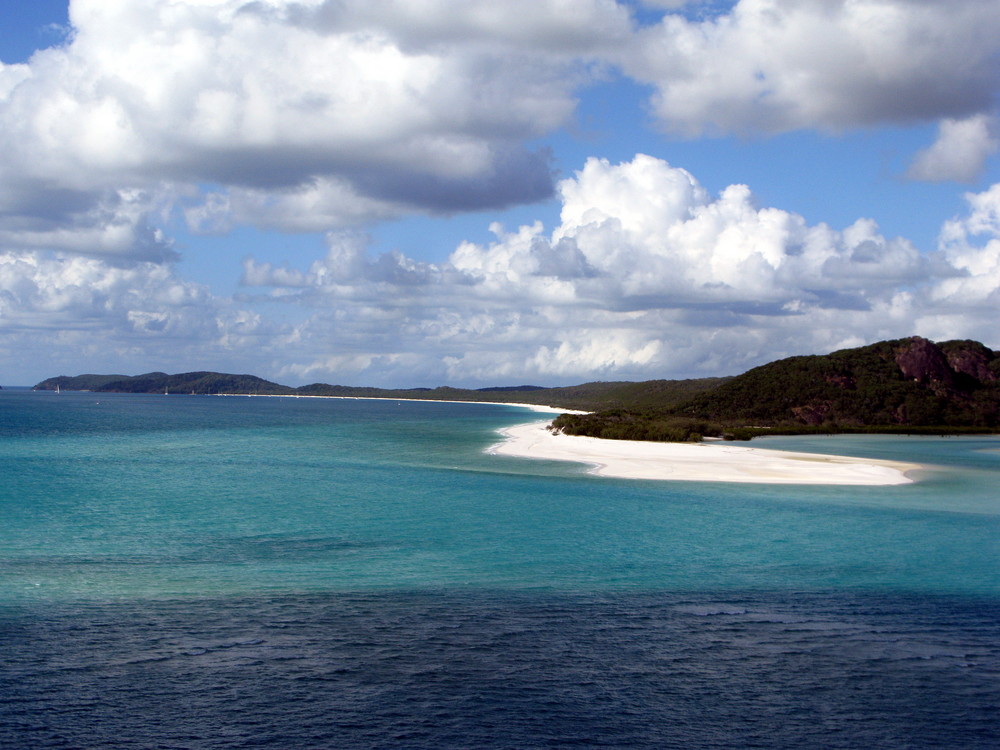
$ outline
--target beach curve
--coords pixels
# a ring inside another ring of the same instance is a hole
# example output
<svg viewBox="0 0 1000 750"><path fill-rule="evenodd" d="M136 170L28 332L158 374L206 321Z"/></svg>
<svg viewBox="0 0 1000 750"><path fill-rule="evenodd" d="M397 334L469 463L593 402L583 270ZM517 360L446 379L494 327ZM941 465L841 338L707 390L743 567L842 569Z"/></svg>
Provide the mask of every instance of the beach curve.
<svg viewBox="0 0 1000 750"><path fill-rule="evenodd" d="M547 429L548 422L534 422L501 429L504 440L488 449L494 455L577 462L592 465L591 473L599 476L634 479L747 483L874 486L908 484L914 480L907 473L926 468L919 464L875 459L763 449L720 442L682 443L612 440L555 433Z"/></svg>

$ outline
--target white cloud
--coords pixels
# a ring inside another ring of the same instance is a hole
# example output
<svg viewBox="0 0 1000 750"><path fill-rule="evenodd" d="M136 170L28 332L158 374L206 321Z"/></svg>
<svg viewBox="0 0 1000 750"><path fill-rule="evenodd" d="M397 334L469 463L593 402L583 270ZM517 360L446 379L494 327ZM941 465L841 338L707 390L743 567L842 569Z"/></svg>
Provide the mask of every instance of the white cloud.
<svg viewBox="0 0 1000 750"><path fill-rule="evenodd" d="M118 334L153 331L178 333L204 329L207 320L204 311L213 303L205 287L178 279L166 265L154 263L139 263L117 268L98 259L75 256L59 257L44 253L0 253L0 327L9 334L40 328L98 329L113 330Z"/></svg>
<svg viewBox="0 0 1000 750"><path fill-rule="evenodd" d="M407 46L430 47L445 44L458 44L477 49L483 46L522 47L534 53L540 45L558 53L586 54L620 41L629 32L629 18L626 9L611 0L508 0L504 3L472 2L455 2L451 0L426 0L416 3L405 0L386 0L377 4L358 2L334 2L330 0L312 0L292 5L291 17L327 32L367 30L373 26L387 28Z"/></svg>
<svg viewBox="0 0 1000 750"><path fill-rule="evenodd" d="M160 251L133 210L124 218L114 204L137 192L168 206L178 199L194 231L222 232L247 223L279 231L308 232L363 225L413 212L445 213L507 206L547 198L554 188L547 153L524 145L572 120L576 91L617 63L626 74L656 87L655 110L668 129L691 134L707 130L767 132L804 127L832 129L882 123L957 117L915 169L920 174L968 173L989 145L976 116L995 103L1000 21L987 2L962 0L949 4L895 0L744 0L721 12L713 3L653 2L667 11L686 4L714 12L699 21L670 11L659 24L637 30L628 5L607 0L464 0L367 2L363 0L73 0L70 7L72 31L63 45L38 52L28 64L0 65L0 130L5 136L5 158L0 166L0 232L12 233L7 247L71 249L91 242L89 253L151 259ZM130 249L124 226L131 223L136 236Z"/></svg>
<svg viewBox="0 0 1000 750"><path fill-rule="evenodd" d="M411 210L404 204L370 198L358 192L348 181L330 177L319 177L305 185L279 190L232 188L204 193L189 201L184 209L184 215L189 227L197 233L226 233L235 227L251 225L290 232L322 232L334 227L346 227L364 225L378 220L395 218Z"/></svg>
<svg viewBox="0 0 1000 750"><path fill-rule="evenodd" d="M127 266L113 265L102 259L72 255L60 256L44 252L0 252L0 361L4 362L7 378L19 378L19 367L34 371L75 374L82 360L100 371L113 372L174 368L178 363L245 362L244 355L269 326L253 313L232 308L227 302L213 297L204 286L180 279L168 264L136 261ZM25 380L15 379L14 383L31 384Z"/></svg>
<svg viewBox="0 0 1000 750"><path fill-rule="evenodd" d="M118 263L171 261L177 258L170 240L151 223L160 207L154 197L144 191L134 190L105 191L91 196L69 191L50 191L43 188L37 191L23 191L14 199L19 203L20 215L8 216L0 222L0 248L11 250L48 250L95 257ZM52 206L50 200L63 198L62 205Z"/></svg>
<svg viewBox="0 0 1000 750"><path fill-rule="evenodd" d="M970 197L970 214L945 225L938 254L922 255L906 239L885 237L870 218L836 229L758 202L744 184L710 195L692 174L647 156L620 165L594 159L556 188L548 155L528 145L572 120L576 92L613 65L655 90L654 111L666 129L691 136L704 132L770 133L799 128L842 129L892 123L942 121L939 140L916 159L910 175L923 179L970 179L998 146L991 116L999 89L1000 15L980 0L742 0L734 4L649 0L645 5L668 11L661 22L638 30L626 4L605 0L386 0L72 0L72 32L62 46L36 53L28 64L0 65L0 325L6 336L0 352L16 359L59 349L146 363L196 358L215 369L234 361L303 378L346 371L373 382L658 376L731 372L766 359L917 332L993 337L998 258L995 189ZM329 232L327 256L301 269L248 258L244 266L246 311L179 277L173 243L162 231L180 212L194 231L223 233L248 224L283 232ZM348 230L409 213L447 213L533 202L557 193L563 205L558 226L494 227L495 242L460 244L445 262L427 263L396 252L370 256L365 237Z"/></svg>
<svg viewBox="0 0 1000 750"><path fill-rule="evenodd" d="M730 12L699 21L668 13L660 24L640 31L636 43L622 50L620 63L628 74L655 87L654 110L666 129L690 136L706 132L768 133L803 128L835 130L887 123L909 123L949 117L961 118L993 109L1000 82L996 61L1000 45L1000 17L993 3L971 0L936 2L905 0L740 0Z"/></svg>
<svg viewBox="0 0 1000 750"><path fill-rule="evenodd" d="M547 234L539 222L510 232L495 224L496 240L488 245L461 243L445 264L420 263L397 253L369 256L363 235L331 235L328 255L303 272L247 260L244 283L272 288L276 301L303 303L315 312L294 333L299 356L285 371L338 379L346 366L356 382L505 382L666 377L735 372L780 356L828 350L920 332L946 337L984 333L994 318L999 246L993 238L982 248L969 241L971 234L997 233L1000 192L971 196L972 213L948 226L940 255L926 258L904 239L883 237L874 221L862 218L842 230L807 223L801 216L776 208L758 207L748 187L735 185L712 197L689 172L642 154L622 165L596 159L558 186L563 205L561 224Z"/></svg>
<svg viewBox="0 0 1000 750"><path fill-rule="evenodd" d="M137 369L191 367L236 368L294 380L396 385L512 383L680 377L734 373L781 356L822 351L918 333L936 338L971 337L997 347L995 319L1000 299L1000 185L969 197L969 212L943 226L939 251L927 257L902 238L886 238L871 219L860 219L844 229L808 224L800 215L757 205L749 188L735 184L712 196L689 172L641 154L621 165L594 158L557 188L563 204L560 223L549 232L538 222L509 231L495 224L493 243L461 243L444 263L424 263L397 252L372 255L364 233L329 233L327 254L304 269L246 259L240 309L177 277L169 263L112 264L96 257L25 252L0 254L0 323L5 333L1 354L15 345L45 361L46 351L77 351L103 341L90 361L134 362Z"/></svg>
<svg viewBox="0 0 1000 750"><path fill-rule="evenodd" d="M938 137L934 144L916 155L908 173L910 178L919 180L973 182L982 172L986 159L997 152L1000 147L1000 139L997 135L997 118L981 114L963 120L947 119L940 123Z"/></svg>
<svg viewBox="0 0 1000 750"><path fill-rule="evenodd" d="M487 2L399 2L251 0L73 0L69 11L73 32L66 45L38 52L28 64L0 67L0 129L6 134L0 210L17 214L21 194L36 194L40 205L57 205L59 194L71 193L90 205L121 189L157 189L164 185L217 185L220 195L189 202L194 227L251 221L296 232L358 224L413 211L449 211L503 206L548 197L552 188L548 158L522 144L567 122L576 106L572 91L587 80L594 56L630 31L628 11L607 0Z"/></svg>
<svg viewBox="0 0 1000 750"><path fill-rule="evenodd" d="M933 288L932 299L941 313L964 322L965 329L987 338L995 337L997 311L1000 311L1000 184L995 184L986 192L965 195L970 207L969 215L946 222L941 232L940 247L950 266L959 271L955 277L942 280Z"/></svg>

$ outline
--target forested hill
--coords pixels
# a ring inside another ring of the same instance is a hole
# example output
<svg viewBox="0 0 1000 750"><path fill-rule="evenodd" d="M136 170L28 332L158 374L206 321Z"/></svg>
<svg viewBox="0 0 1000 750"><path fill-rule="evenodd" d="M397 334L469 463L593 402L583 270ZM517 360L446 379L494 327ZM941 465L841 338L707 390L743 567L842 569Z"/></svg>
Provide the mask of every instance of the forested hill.
<svg viewBox="0 0 1000 750"><path fill-rule="evenodd" d="M997 426L1000 422L1000 355L976 341L950 341L939 344L917 337L839 351L828 355L792 357L755 368L708 393L697 396L676 410L679 415L747 424L782 424L863 426L880 425L949 426Z"/></svg>
<svg viewBox="0 0 1000 750"><path fill-rule="evenodd" d="M372 398L480 401L550 405L568 409L593 410L619 408L662 408L678 404L725 382L727 378L711 378L688 380L660 380L641 382L597 382L565 387L548 388L530 385L479 389L437 388L387 389L333 385L317 383L295 388L268 381L252 375L238 375L210 372L198 372L169 375L160 371L136 376L100 375L59 376L45 380L34 386L35 390L49 390L173 394L212 394L330 396L353 398Z"/></svg>
<svg viewBox="0 0 1000 750"><path fill-rule="evenodd" d="M262 394L266 395L291 394L296 390L250 375L237 375L203 371L171 375L161 372L153 372L136 376L87 374L72 377L62 376L47 379L34 386L34 390L51 390L82 391L136 393L213 394Z"/></svg>
<svg viewBox="0 0 1000 750"><path fill-rule="evenodd" d="M917 336L824 355L791 357L758 367L677 405L660 408L604 410L585 416L561 416L554 425L566 433L608 438L660 440L698 439L707 435L747 438L760 434L807 432L850 432L861 431L922 432L1000 431L1000 355L976 341L950 341L937 344Z"/></svg>

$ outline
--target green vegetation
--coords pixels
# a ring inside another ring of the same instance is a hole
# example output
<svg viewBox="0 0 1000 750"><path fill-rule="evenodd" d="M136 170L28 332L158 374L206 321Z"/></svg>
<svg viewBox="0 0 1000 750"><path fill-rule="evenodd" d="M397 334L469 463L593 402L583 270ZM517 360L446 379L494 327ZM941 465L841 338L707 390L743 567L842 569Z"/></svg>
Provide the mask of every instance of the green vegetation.
<svg viewBox="0 0 1000 750"><path fill-rule="evenodd" d="M824 356L793 357L755 368L712 391L695 397L677 409L679 415L707 419L723 419L729 424L789 429L798 426L821 426L830 431L854 430L875 425L900 426L996 428L1000 422L1000 357L977 342L947 342L938 346L924 339L915 338L883 342L865 347L840 351Z"/></svg>
<svg viewBox="0 0 1000 750"><path fill-rule="evenodd" d="M680 380L657 380L638 382L593 382L575 386L545 389L533 397L530 393L520 392L514 401L551 405L586 411L626 409L631 410L659 410L681 404L699 394L709 392L731 379L724 377Z"/></svg>
<svg viewBox="0 0 1000 750"><path fill-rule="evenodd" d="M129 376L119 375L107 375L85 374L73 377L61 376L47 379L34 386L33 390L55 390L57 386L63 390L70 390L93 391L98 390L106 384L121 380L127 379Z"/></svg>
<svg viewBox="0 0 1000 750"><path fill-rule="evenodd" d="M553 425L569 434L661 440L685 440L697 433L741 440L769 434L828 434L849 432L911 434L945 434L988 433L1000 431L1000 355L975 341L951 341L938 344L916 337L835 352L829 355L794 357L769 363L696 395L682 403L641 410L602 410L577 420L561 418Z"/></svg>
<svg viewBox="0 0 1000 750"><path fill-rule="evenodd" d="M173 375L157 372L137 376L105 375L60 376L39 383L35 389L87 390L104 392L287 395L500 402L546 405L591 412L585 415L561 415L552 426L566 433L613 439L688 441L710 436L744 440L763 434L803 434L853 432L944 434L1000 432L1000 354L975 341L950 341L937 344L917 336L819 356L790 357L753 369L737 377L635 382L594 382L570 387L546 388L531 385L478 389L437 388L391 389L315 384L293 388L248 375L198 372Z"/></svg>
<svg viewBox="0 0 1000 750"><path fill-rule="evenodd" d="M208 372L195 372L171 375L159 371L136 376L108 375L82 375L74 377L61 376L48 379L34 386L34 390L55 390L57 386L62 390L105 392L141 393L223 394L261 394L265 395L294 394L296 390L250 375L236 375Z"/></svg>
<svg viewBox="0 0 1000 750"><path fill-rule="evenodd" d="M591 414L562 414L553 421L552 428L567 434L582 435L607 439L682 442L699 442L704 437L722 437L722 426L702 420L674 416L660 412L635 412L624 410L613 410Z"/></svg>

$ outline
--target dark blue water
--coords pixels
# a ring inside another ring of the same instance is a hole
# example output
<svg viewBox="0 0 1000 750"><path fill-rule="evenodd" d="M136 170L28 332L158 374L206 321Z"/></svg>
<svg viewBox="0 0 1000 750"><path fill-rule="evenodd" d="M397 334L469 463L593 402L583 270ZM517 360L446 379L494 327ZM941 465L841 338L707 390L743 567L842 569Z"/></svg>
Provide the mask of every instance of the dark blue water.
<svg viewBox="0 0 1000 750"><path fill-rule="evenodd" d="M918 485L881 488L783 487L601 480L574 466L485 455L497 428L533 417L506 407L315 400L0 393L0 748L563 748L992 748L1000 746L1000 594L998 439L842 439L817 443L813 449L935 463Z"/></svg>
<svg viewBox="0 0 1000 750"><path fill-rule="evenodd" d="M624 748L995 748L1000 740L1000 629L997 605L960 599L830 594L571 595L427 592L266 597L25 608L6 612L0 634L4 668L0 674L0 746L12 748L226 748L230 747L319 748L617 747Z"/></svg>

